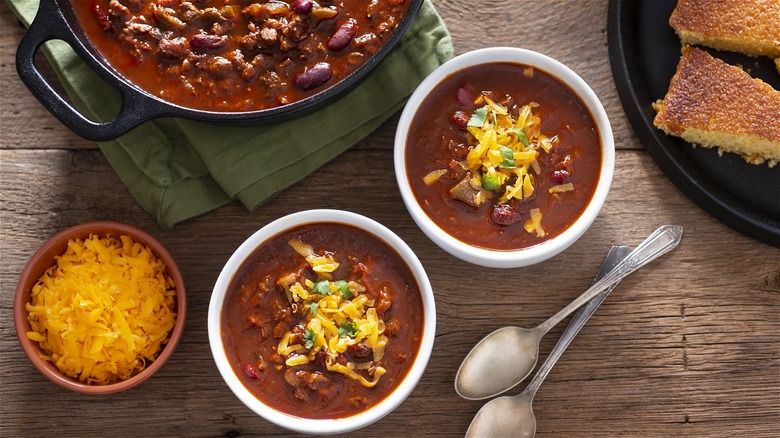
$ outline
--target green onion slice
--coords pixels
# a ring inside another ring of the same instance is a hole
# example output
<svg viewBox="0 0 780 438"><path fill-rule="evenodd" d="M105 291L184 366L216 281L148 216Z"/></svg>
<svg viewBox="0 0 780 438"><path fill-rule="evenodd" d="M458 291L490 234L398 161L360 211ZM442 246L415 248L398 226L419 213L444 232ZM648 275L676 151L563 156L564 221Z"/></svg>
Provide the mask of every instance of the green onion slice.
<svg viewBox="0 0 780 438"><path fill-rule="evenodd" d="M339 337L344 337L348 336L354 339L357 335L358 327L353 323L346 321L342 323L338 330Z"/></svg>
<svg viewBox="0 0 780 438"><path fill-rule="evenodd" d="M304 347L308 349L312 348L316 338L316 334L315 333L311 328L307 327L304 334Z"/></svg>
<svg viewBox="0 0 780 438"><path fill-rule="evenodd" d="M497 176L493 176L484 174L482 176L482 186L484 189L493 191L498 190L499 186Z"/></svg>
<svg viewBox="0 0 780 438"><path fill-rule="evenodd" d="M514 152L511 148L504 146L500 146L500 150L503 161L499 165L500 168L512 168L516 167L514 156Z"/></svg>

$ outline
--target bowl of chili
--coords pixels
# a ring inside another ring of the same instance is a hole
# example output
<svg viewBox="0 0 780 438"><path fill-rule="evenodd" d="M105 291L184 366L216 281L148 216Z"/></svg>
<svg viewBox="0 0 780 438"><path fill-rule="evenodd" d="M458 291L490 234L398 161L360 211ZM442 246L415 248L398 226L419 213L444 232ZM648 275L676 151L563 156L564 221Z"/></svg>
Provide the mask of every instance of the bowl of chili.
<svg viewBox="0 0 780 438"><path fill-rule="evenodd" d="M510 268L535 264L559 254L583 235L598 215L606 199L614 172L614 141L609 121L601 102L586 82L567 66L540 53L517 48L497 47L468 52L447 62L426 78L412 95L400 118L394 143L394 163L397 182L404 202L412 218L428 237L447 252L466 261L487 267Z"/></svg>
<svg viewBox="0 0 780 438"><path fill-rule="evenodd" d="M66 126L83 137L98 141L116 138L144 121L159 117L180 117L220 123L269 123L297 117L331 102L351 89L372 72L398 42L414 20L424 0L391 0L379 2L319 2L312 0L245 2L238 0L195 2L116 0L75 1L69 0L40 1L39 11L19 45L16 59L19 76L37 99ZM34 62L36 52L43 43L54 39L64 40L91 69L120 92L123 105L113 120L99 122L89 119L55 90Z"/></svg>
<svg viewBox="0 0 780 438"><path fill-rule="evenodd" d="M108 221L96 221L77 225L62 231L47 240L32 256L20 274L14 297L14 323L19 342L31 363L49 380L66 389L89 395L114 394L135 387L148 379L161 368L174 352L183 333L186 316L186 291L181 273L174 259L162 244L143 230L127 224Z"/></svg>
<svg viewBox="0 0 780 438"><path fill-rule="evenodd" d="M433 293L427 276L420 262L404 241L384 226L362 215L338 210L309 210L287 216L270 223L248 238L230 257L216 281L209 305L208 330L212 354L222 377L233 392L246 406L269 421L296 432L319 434L345 433L378 421L398 406L413 390L423 373L431 353L435 335L436 317Z"/></svg>

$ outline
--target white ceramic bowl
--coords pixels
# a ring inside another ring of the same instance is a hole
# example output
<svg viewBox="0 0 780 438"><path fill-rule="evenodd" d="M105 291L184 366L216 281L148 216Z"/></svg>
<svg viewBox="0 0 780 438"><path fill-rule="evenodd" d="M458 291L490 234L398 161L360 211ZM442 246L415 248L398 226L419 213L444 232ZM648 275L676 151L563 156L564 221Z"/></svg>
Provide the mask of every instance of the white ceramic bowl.
<svg viewBox="0 0 780 438"><path fill-rule="evenodd" d="M397 182L404 202L411 216L424 233L435 243L449 253L465 261L486 267L507 268L527 266L544 261L560 253L580 238L595 220L605 201L613 178L615 155L613 134L607 115L599 99L585 81L565 65L545 55L524 49L505 47L496 47L477 50L457 56L438 68L425 79L411 96L399 120L394 146L394 163ZM434 87L450 75L467 67L492 63L513 63L527 65L547 73L568 85L587 106L597 125L602 146L602 163L597 187L591 201L578 219L567 229L557 236L536 245L516 250L492 250L469 245L442 230L425 212L415 198L408 179L405 162L406 144L409 128L419 107Z"/></svg>
<svg viewBox="0 0 780 438"><path fill-rule="evenodd" d="M292 214L274 221L250 236L232 255L223 268L215 284L209 305L208 320L209 341L213 357L224 380L236 396L249 408L264 418L280 426L297 432L323 435L344 433L364 427L380 419L395 409L412 391L423 374L431 353L435 337L436 315L433 292L427 276L420 261L406 243L386 227L367 217L350 212L335 210L310 210ZM389 395L376 405L353 416L335 419L311 419L293 416L276 410L259 400L242 384L228 361L224 348L221 333L221 322L222 308L230 282L239 267L263 243L279 234L302 225L312 223L337 223L350 225L377 237L398 253L407 264L418 284L422 299L424 314L423 337L413 364L404 378Z"/></svg>

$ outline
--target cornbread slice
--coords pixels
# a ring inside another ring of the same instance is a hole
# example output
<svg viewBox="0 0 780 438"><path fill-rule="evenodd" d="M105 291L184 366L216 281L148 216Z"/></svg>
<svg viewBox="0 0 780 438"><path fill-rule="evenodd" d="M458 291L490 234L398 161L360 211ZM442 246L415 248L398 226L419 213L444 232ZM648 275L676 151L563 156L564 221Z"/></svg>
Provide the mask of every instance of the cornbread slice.
<svg viewBox="0 0 780 438"><path fill-rule="evenodd" d="M678 0L678 4L672 14L669 22L680 38L683 44L699 44L721 50L740 52L755 56L767 56L780 59L780 0Z"/></svg>
<svg viewBox="0 0 780 438"><path fill-rule="evenodd" d="M668 133L704 147L718 148L720 153L725 151L739 154L748 162L754 164L768 163L771 168L780 160L780 93L759 79L755 79L741 69L713 57L704 51L690 46L683 46L682 56L664 99L653 104L657 112L653 125Z"/></svg>

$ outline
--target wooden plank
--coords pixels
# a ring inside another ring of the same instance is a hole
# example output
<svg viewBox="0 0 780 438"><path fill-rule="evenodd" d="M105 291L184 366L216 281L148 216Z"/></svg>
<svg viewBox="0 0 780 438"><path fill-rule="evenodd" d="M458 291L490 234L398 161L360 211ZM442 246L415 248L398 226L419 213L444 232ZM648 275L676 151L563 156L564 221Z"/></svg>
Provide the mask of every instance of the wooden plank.
<svg viewBox="0 0 780 438"><path fill-rule="evenodd" d="M735 233L699 210L664 179L647 155L639 151L620 152L614 186L598 220L579 242L556 258L535 267L511 270L476 268L445 254L421 233L405 211L394 183L390 150L352 150L251 214L235 204L185 223L171 231L161 231L130 197L97 150L11 150L3 152L3 170L0 249L2 255L0 317L7 328L0 337L4 354L0 356L3 429L11 436L36 434L53 436L151 434L139 428L138 417L161 435L286 435L285 431L257 417L233 396L214 367L207 341L206 317L211 287L224 262L245 237L278 216L305 208L342 208L365 214L391 227L417 252L428 272L436 294L438 315L437 338L430 364L415 392L392 415L359 433L363 436L387 436L401 424L422 435L460 436L482 403L461 400L451 387L456 369L468 350L485 334L507 323L531 327L557 311L587 287L609 245L620 243L635 245L658 224L677 222L685 227L685 239L678 249L626 279L580 334L543 385L535 405L541 436L607 435L698 436L726 433L772 436L780 411L780 357L777 346L780 329L780 251ZM127 393L92 399L62 390L43 378L27 363L11 329L11 291L25 260L47 237L68 225L97 219L110 219L131 223L150 231L168 247L181 266L188 289L189 307L186 334L171 361L152 379ZM351 190L320 182L332 175L349 175ZM563 327L557 327L542 341L543 358L552 347ZM45 416L30 417L45 404Z"/></svg>
<svg viewBox="0 0 780 438"><path fill-rule="evenodd" d="M11 148L40 149L53 148L97 148L96 144L81 138L70 131L49 113L33 96L21 81L16 71L16 48L24 33L24 28L4 1L0 6L0 103L0 123L3 133L0 137L0 150ZM48 78L54 76L41 55L35 63ZM58 87L57 82L52 83Z"/></svg>

